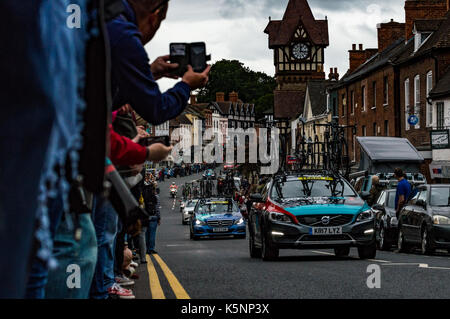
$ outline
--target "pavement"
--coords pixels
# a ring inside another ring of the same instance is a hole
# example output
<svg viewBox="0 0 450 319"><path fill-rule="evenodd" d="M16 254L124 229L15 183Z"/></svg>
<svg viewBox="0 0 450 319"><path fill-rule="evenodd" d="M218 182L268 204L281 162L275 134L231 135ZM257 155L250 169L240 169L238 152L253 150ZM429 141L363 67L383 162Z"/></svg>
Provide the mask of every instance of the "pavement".
<svg viewBox="0 0 450 319"><path fill-rule="evenodd" d="M406 254L393 251L378 251L375 260L360 260L357 256L357 250L353 247L348 258L335 258L333 250L280 250L280 259L273 262L265 262L259 259L250 259L247 239L234 239L230 238L193 240L189 240L189 226L182 225L178 197L175 202L169 195L169 186L174 180L180 188L184 183L201 177L199 174L186 177L167 180L159 184L160 190L162 223L158 229L156 249L159 255L147 256L148 263L139 266L138 271L140 278L132 289L138 299L274 299L349 298L377 299L410 298L448 298L450 290L450 256L445 252L438 252L431 256L423 256L419 252ZM369 288L373 269L380 269L380 287Z"/></svg>

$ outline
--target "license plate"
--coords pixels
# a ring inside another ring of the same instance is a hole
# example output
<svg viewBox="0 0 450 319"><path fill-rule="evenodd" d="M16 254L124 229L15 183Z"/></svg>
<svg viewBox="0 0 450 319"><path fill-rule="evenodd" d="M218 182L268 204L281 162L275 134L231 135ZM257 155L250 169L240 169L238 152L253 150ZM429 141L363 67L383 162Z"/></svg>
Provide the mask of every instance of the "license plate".
<svg viewBox="0 0 450 319"><path fill-rule="evenodd" d="M228 232L228 228L213 228L213 232Z"/></svg>
<svg viewBox="0 0 450 319"><path fill-rule="evenodd" d="M310 229L310 234L313 235L337 235L342 234L342 227L316 227Z"/></svg>

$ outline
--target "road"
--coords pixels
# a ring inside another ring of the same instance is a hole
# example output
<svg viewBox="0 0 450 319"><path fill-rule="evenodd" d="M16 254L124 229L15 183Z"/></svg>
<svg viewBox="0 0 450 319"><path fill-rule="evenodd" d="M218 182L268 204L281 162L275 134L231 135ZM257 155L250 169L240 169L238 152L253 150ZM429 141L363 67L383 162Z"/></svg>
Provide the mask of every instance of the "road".
<svg viewBox="0 0 450 319"><path fill-rule="evenodd" d="M161 190L162 222L157 235L157 256L149 257L149 264L140 265L138 271L140 278L133 289L137 299L292 299L315 298L376 298L448 298L450 291L450 258L448 254L438 252L432 256L423 256L418 253L404 254L393 252L378 252L375 260L360 260L357 256L357 251L353 248L348 258L336 258L332 250L280 250L280 257L278 261L270 262L250 258L248 250L248 239L206 239L195 241L189 240L189 226L182 226L178 200L174 202L169 196L169 184L175 180L179 186L200 176L191 176L183 178L171 179L159 184ZM380 269L380 288L370 289L367 284L368 277L372 274L368 270L368 265L378 265Z"/></svg>

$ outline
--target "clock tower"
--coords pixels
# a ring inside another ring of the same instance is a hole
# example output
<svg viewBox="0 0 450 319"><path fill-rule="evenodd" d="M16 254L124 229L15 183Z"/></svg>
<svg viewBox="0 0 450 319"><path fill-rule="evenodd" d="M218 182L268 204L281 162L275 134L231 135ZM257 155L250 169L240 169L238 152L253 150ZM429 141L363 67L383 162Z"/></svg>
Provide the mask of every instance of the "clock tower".
<svg viewBox="0 0 450 319"><path fill-rule="evenodd" d="M324 49L329 46L328 24L328 20L316 20L313 15L307 0L289 0L287 8L282 20L270 20L264 32L269 35L269 48L274 51L274 56L275 74L278 85L274 93L274 117L280 119L290 119L298 116L303 110L307 82L312 79L325 80L324 63Z"/></svg>

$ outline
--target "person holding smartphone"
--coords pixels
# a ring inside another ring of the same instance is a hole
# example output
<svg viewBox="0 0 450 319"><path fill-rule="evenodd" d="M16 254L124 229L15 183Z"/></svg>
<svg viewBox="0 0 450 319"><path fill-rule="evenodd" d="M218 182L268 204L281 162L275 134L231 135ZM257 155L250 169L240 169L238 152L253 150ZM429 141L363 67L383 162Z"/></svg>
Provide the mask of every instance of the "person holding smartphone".
<svg viewBox="0 0 450 319"><path fill-rule="evenodd" d="M154 125L159 125L180 115L187 105L191 91L205 86L208 81L209 66L201 73L195 73L190 65L188 71L183 75L182 80L165 93L161 93L156 81L163 77L175 78L170 73L178 68L178 64L169 63L170 55L160 57L151 64L144 46L152 40L166 16L168 8L168 0L123 0L124 10L123 14L109 22L107 26L110 41L112 77L113 108L117 109L126 104L130 104L137 113L148 122Z"/></svg>

